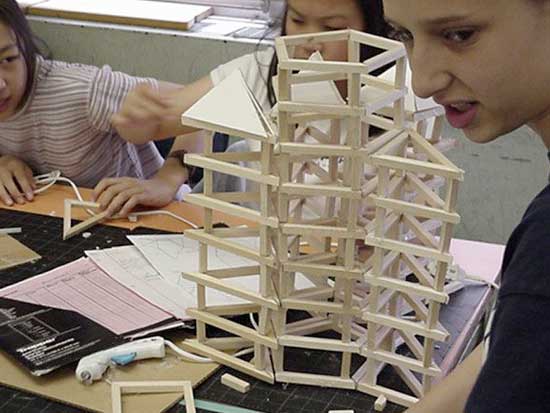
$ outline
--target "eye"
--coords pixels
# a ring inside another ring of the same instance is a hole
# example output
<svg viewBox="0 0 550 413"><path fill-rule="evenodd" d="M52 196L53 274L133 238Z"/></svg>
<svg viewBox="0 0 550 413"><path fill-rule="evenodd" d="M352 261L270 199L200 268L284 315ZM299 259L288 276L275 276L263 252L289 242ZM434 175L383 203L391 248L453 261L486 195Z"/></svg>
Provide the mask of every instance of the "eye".
<svg viewBox="0 0 550 413"><path fill-rule="evenodd" d="M325 31L334 31L346 29L348 27L325 25L324 28Z"/></svg>
<svg viewBox="0 0 550 413"><path fill-rule="evenodd" d="M442 34L446 41L459 44L461 43L465 43L470 40L471 40L475 33L475 29L461 29L459 30L446 30Z"/></svg>
<svg viewBox="0 0 550 413"><path fill-rule="evenodd" d="M405 43L409 42L413 40L413 36L412 35L408 30L400 29L390 26L388 29L388 34L387 34L389 38L400 42Z"/></svg>
<svg viewBox="0 0 550 413"><path fill-rule="evenodd" d="M1 58L0 59L0 64L6 64L11 63L19 59L20 58L20 54L16 54L18 55L13 55Z"/></svg>
<svg viewBox="0 0 550 413"><path fill-rule="evenodd" d="M296 17L290 17L290 19L293 24L300 25L304 23L304 20L300 18Z"/></svg>

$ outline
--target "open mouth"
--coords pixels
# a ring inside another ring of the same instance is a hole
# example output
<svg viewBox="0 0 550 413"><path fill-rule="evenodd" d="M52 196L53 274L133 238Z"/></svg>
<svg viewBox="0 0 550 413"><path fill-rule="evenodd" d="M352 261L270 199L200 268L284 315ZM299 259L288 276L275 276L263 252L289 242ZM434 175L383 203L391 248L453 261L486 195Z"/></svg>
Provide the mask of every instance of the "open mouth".
<svg viewBox="0 0 550 413"><path fill-rule="evenodd" d="M460 102L460 103L444 105L447 119L452 127L459 129L464 129L471 125L476 116L478 108L478 104L475 102Z"/></svg>
<svg viewBox="0 0 550 413"><path fill-rule="evenodd" d="M10 98L8 97L9 98L0 99L0 113L5 111L7 110L9 106Z"/></svg>

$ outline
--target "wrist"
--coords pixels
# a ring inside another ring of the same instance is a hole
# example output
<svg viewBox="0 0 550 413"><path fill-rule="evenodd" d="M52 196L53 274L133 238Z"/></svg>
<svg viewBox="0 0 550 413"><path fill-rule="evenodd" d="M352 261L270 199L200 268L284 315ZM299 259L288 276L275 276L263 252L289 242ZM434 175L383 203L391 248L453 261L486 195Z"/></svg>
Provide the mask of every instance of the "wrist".
<svg viewBox="0 0 550 413"><path fill-rule="evenodd" d="M194 171L195 167L187 165L184 160L185 154L189 153L188 152L188 151L184 149L180 149L182 150L178 150L170 152L166 160L171 159L175 159L179 162L182 167L186 169L187 173L187 177L186 182L187 182L188 177L192 175Z"/></svg>

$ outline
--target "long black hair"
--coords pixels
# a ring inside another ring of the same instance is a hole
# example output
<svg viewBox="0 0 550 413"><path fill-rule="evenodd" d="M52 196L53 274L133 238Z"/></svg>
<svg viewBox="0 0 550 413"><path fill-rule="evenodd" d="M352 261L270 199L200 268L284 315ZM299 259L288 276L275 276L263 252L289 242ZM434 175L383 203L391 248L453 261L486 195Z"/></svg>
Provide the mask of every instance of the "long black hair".
<svg viewBox="0 0 550 413"><path fill-rule="evenodd" d="M382 0L356 0L362 11L365 26L364 31L370 34L387 37L387 25L384 19L383 4ZM273 107L276 102L276 95L272 83L272 78L277 74L278 60L276 52L271 61L269 69L267 82L268 94L268 100ZM367 60L381 52L379 50L362 44L360 52L361 61ZM286 35L286 24L288 9L285 5L285 11L282 20L281 36Z"/></svg>
<svg viewBox="0 0 550 413"><path fill-rule="evenodd" d="M26 18L24 14L16 0L0 0L0 22L12 30L16 38L17 46L25 62L27 70L27 79L25 91L21 104L25 103L33 87L37 56L41 53L40 52Z"/></svg>

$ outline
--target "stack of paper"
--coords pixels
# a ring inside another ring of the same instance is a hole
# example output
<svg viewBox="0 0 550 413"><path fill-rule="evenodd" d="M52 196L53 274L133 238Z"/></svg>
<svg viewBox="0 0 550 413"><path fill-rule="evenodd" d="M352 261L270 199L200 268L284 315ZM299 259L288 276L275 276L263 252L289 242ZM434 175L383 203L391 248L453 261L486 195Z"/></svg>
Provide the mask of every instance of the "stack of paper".
<svg viewBox="0 0 550 413"><path fill-rule="evenodd" d="M199 253L199 243L182 235L146 235L146 236L128 236L134 246L118 247L109 249L88 251L86 253L97 265L117 281L135 292L148 301L182 319L189 319L185 313L186 309L197 306L196 284L181 277L182 272L194 272L198 271ZM254 265L254 262L209 246L209 269L219 269ZM209 288L206 297L208 306L244 303L245 301L237 297ZM235 277L225 281L239 288L259 292L258 277ZM257 238L239 238L234 241L258 250ZM297 285L301 288L308 288L314 285L303 276L299 276Z"/></svg>
<svg viewBox="0 0 550 413"><path fill-rule="evenodd" d="M0 290L0 296L14 300L66 310L75 311L119 335L129 335L161 325L171 324L175 321L171 314L152 304L116 281L104 272L88 259L82 258L76 261L57 268L48 272L9 286Z"/></svg>

